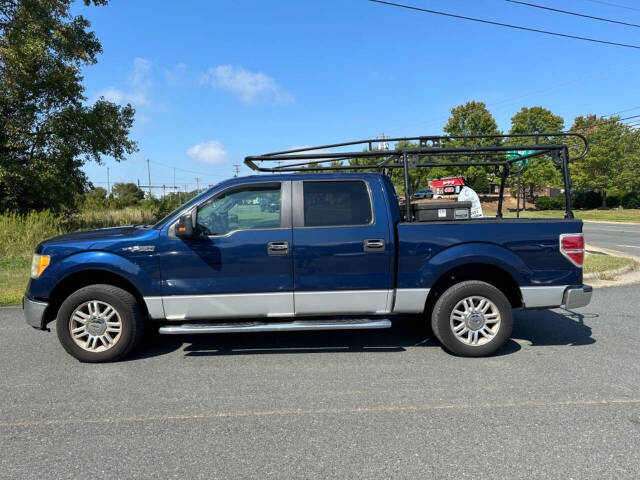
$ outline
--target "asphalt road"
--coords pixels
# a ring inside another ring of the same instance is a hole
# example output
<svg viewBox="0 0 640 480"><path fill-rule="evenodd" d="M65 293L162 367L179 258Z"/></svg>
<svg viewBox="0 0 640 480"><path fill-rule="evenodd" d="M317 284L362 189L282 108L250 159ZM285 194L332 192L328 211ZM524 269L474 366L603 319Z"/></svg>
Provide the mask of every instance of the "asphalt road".
<svg viewBox="0 0 640 480"><path fill-rule="evenodd" d="M589 244L619 251L636 256L640 256L640 224L618 224L594 222L585 222L583 226L583 230L586 242Z"/></svg>
<svg viewBox="0 0 640 480"><path fill-rule="evenodd" d="M152 337L126 362L98 365L81 364L65 354L53 333L38 332L27 327L18 308L0 308L0 477L9 479L98 478L423 478L640 478L640 342L638 286L596 290L593 304L573 314L562 310L519 312L512 340L494 357L479 359L456 358L445 353L421 330L407 323L379 331L270 334L235 334L195 337Z"/></svg>

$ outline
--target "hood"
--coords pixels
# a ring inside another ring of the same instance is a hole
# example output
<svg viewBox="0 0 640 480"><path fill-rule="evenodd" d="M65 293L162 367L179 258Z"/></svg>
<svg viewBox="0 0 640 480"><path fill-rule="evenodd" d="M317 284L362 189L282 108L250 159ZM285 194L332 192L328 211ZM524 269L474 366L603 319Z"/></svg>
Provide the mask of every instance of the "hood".
<svg viewBox="0 0 640 480"><path fill-rule="evenodd" d="M95 239L109 239L130 237L136 233L139 229L139 227L131 226L126 226L122 227L115 227L92 230L82 231L65 234L45 240L43 244L51 243L72 242Z"/></svg>
<svg viewBox="0 0 640 480"><path fill-rule="evenodd" d="M151 228L127 226L76 232L62 235L43 241L36 249L36 253L63 257L80 251L95 250L110 251L125 255L129 247L155 247L159 231ZM150 249L145 251L154 251Z"/></svg>

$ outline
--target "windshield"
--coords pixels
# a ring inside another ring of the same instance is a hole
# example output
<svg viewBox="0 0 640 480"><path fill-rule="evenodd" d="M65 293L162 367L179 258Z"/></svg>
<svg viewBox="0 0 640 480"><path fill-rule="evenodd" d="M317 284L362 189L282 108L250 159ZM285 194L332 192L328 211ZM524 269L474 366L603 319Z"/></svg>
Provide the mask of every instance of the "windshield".
<svg viewBox="0 0 640 480"><path fill-rule="evenodd" d="M194 197L190 200L181 205L170 213L154 224L152 228L157 229L161 228L171 217L175 216L178 212L182 210L187 209L200 201L209 194L212 189L209 189L205 191Z"/></svg>

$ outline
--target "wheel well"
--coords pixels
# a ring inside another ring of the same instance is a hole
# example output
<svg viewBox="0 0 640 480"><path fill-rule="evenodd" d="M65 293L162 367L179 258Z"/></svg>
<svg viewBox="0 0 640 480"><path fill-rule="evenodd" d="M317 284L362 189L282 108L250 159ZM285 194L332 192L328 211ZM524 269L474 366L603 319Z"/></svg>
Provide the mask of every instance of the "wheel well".
<svg viewBox="0 0 640 480"><path fill-rule="evenodd" d="M494 286L504 293L513 308L517 308L522 306L522 300L520 290L516 281L509 273L502 269L490 264L476 263L458 266L441 275L430 290L425 307L425 310L428 314L432 309L440 295L450 287L455 284L469 280L477 280L486 282Z"/></svg>
<svg viewBox="0 0 640 480"><path fill-rule="evenodd" d="M45 325L56 319L60 306L69 295L79 289L90 285L101 284L106 284L121 288L135 296L140 306L148 318L148 312L144 301L141 295L133 284L124 278L111 272L103 270L86 270L72 274L65 278L56 285L49 297L51 301L46 313Z"/></svg>

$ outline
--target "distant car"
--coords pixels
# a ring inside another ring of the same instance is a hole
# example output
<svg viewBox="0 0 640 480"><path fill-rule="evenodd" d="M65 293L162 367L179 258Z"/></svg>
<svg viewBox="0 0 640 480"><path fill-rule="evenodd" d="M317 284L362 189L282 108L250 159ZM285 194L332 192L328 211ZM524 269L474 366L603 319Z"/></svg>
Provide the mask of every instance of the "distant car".
<svg viewBox="0 0 640 480"><path fill-rule="evenodd" d="M419 190L412 195L412 199L416 200L419 199L432 199L434 195L432 190L427 188L428 189L423 189Z"/></svg>

